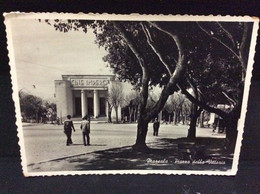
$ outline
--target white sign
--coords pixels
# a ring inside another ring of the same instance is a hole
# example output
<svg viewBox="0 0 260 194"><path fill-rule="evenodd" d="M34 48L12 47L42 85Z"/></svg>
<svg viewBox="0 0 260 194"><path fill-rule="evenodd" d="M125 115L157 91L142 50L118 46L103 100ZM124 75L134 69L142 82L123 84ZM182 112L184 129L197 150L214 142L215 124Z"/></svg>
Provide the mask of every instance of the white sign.
<svg viewBox="0 0 260 194"><path fill-rule="evenodd" d="M73 87L105 87L109 84L109 80L105 79L72 79L70 80Z"/></svg>

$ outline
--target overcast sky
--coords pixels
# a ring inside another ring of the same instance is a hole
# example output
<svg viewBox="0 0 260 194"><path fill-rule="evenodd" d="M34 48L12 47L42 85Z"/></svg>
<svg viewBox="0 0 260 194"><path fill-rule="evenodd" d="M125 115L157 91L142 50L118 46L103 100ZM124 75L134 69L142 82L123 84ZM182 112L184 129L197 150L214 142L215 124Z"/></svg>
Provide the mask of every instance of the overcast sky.
<svg viewBox="0 0 260 194"><path fill-rule="evenodd" d="M66 33L55 31L54 27L49 25L44 22L40 22L37 20L30 19L24 20L18 19L20 20L13 20L11 24L12 28L13 42L16 68L17 72L18 88L30 93L41 97L45 99L53 99L55 91L54 86L54 80L60 80L63 74L92 74L105 75L112 73L101 58L106 55L106 51L102 48L99 48L94 42L95 38L93 33L89 31L86 35L84 32L75 32L73 31Z"/></svg>

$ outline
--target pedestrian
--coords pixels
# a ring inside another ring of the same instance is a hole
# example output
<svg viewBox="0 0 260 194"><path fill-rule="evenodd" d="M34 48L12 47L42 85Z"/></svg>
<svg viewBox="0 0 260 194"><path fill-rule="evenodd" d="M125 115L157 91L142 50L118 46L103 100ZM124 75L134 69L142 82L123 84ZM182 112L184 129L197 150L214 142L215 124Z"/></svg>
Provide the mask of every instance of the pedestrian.
<svg viewBox="0 0 260 194"><path fill-rule="evenodd" d="M81 128L83 137L83 140L84 146L89 145L90 145L90 138L89 133L90 135L90 118L87 114L85 117L83 117L80 128ZM86 139L84 138L87 138L87 142L86 144Z"/></svg>
<svg viewBox="0 0 260 194"><path fill-rule="evenodd" d="M72 132L73 129L75 133L75 129L73 123L71 119L71 115L67 115L67 118L64 122L64 133L66 134L67 138L67 140L66 145L69 146L70 144L74 144L73 143L71 138Z"/></svg>
<svg viewBox="0 0 260 194"><path fill-rule="evenodd" d="M60 125L60 121L59 117L56 118L57 122L57 125Z"/></svg>
<svg viewBox="0 0 260 194"><path fill-rule="evenodd" d="M153 131L153 136L158 136L158 132L160 124L160 123L156 117L153 124L154 133Z"/></svg>
<svg viewBox="0 0 260 194"><path fill-rule="evenodd" d="M211 132L215 132L217 127L219 127L219 118L216 114L213 124L213 131Z"/></svg>

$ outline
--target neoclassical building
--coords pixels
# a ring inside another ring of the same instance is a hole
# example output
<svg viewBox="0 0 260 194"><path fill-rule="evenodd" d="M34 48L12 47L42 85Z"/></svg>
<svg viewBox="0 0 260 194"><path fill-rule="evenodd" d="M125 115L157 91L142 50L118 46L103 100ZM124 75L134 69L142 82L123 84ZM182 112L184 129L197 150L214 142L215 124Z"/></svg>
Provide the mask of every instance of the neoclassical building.
<svg viewBox="0 0 260 194"><path fill-rule="evenodd" d="M72 117L82 117L87 114L91 115L95 118L100 117L108 117L108 107L107 98L108 90L110 82L114 80L115 76L113 75L62 75L62 80L55 80L55 91L57 106L57 116L64 119L68 115L72 115Z"/></svg>

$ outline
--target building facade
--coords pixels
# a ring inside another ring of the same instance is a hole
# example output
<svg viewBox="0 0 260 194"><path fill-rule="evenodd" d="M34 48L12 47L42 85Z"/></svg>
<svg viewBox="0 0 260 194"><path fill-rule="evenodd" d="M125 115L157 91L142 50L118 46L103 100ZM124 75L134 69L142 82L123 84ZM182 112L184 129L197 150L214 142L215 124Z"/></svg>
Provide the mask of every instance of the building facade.
<svg viewBox="0 0 260 194"><path fill-rule="evenodd" d="M72 117L82 117L88 114L89 115L95 118L102 117L108 117L108 108L107 97L108 93L109 85L114 79L114 75L62 75L62 80L55 80L55 92L57 107L57 116L63 119L68 115L72 115Z"/></svg>

